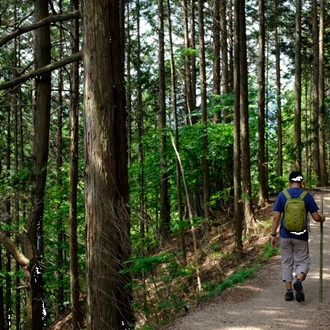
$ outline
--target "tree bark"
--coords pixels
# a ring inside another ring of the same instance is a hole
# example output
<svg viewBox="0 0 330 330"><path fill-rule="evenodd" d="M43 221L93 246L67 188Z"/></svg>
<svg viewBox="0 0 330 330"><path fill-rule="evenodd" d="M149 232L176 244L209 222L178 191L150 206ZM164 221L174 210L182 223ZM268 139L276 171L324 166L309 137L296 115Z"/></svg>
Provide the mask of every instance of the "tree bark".
<svg viewBox="0 0 330 330"><path fill-rule="evenodd" d="M62 149L63 141L63 131L62 133L63 125L63 72L62 68L58 70L58 95L57 118L56 148L56 167L57 185L62 191L63 187L62 171L63 163L63 153ZM58 282L57 291L57 299L58 303L57 308L57 314L62 316L64 311L64 303L65 299L64 294L64 287L63 283L64 275L64 255L63 246L65 241L65 237L63 227L64 222L63 215L59 212L57 212L57 218L56 222L57 232L57 278ZM61 59L63 56L63 29L62 22L60 22L59 41L59 53ZM60 197L56 205L57 210L60 210L62 204L64 200ZM60 6L59 11L63 10Z"/></svg>
<svg viewBox="0 0 330 330"><path fill-rule="evenodd" d="M7 329L5 323L5 310L4 305L5 307L4 296L4 287L2 286L0 286L0 328L5 330ZM0 248L0 266L2 270L3 268L3 254L4 254L2 246Z"/></svg>
<svg viewBox="0 0 330 330"><path fill-rule="evenodd" d="M318 102L319 108L319 121L318 119L319 127L319 143L320 165L320 186L328 186L329 182L326 162L327 155L326 150L325 123L326 110L325 109L325 92L324 69L324 61L325 43L324 39L325 35L325 0L320 0L320 11L319 34L318 42L319 48L319 53L318 51L319 59L318 63L319 65L318 75L319 79L318 83L319 85L319 98Z"/></svg>
<svg viewBox="0 0 330 330"><path fill-rule="evenodd" d="M295 105L294 128L294 167L296 171L301 171L301 17L302 5L301 0L296 0L296 9L295 42Z"/></svg>
<svg viewBox="0 0 330 330"><path fill-rule="evenodd" d="M240 53L240 123L241 145L242 185L242 198L244 202L245 229L247 233L255 226L253 214L252 203L251 178L250 150L249 135L249 125L248 102L248 75L247 60L246 37L246 29L245 6L245 0L241 0L239 4L239 31Z"/></svg>
<svg viewBox="0 0 330 330"><path fill-rule="evenodd" d="M193 101L193 94L192 67L192 63L194 60L194 56L189 55L188 52L191 46L191 43L189 37L188 3L188 0L182 0L183 14L184 41L184 46L186 50L184 57L184 61L185 91L185 97L186 101L185 104L186 114L185 125L192 125L192 111L194 110Z"/></svg>
<svg viewBox="0 0 330 330"><path fill-rule="evenodd" d="M192 112L196 110L197 106L196 104L196 100L197 96L196 97L197 76L196 59L196 55L191 55L190 62L190 67L191 73L190 77L191 81L190 83L191 87L191 92L188 96L191 97L190 103L191 109ZM190 7L191 11L190 20L190 32L191 30L190 37L190 46L192 50L196 50L196 24L195 9L196 5L195 0L190 0ZM194 113L191 113L190 122L192 124L196 123L197 119L193 114Z"/></svg>
<svg viewBox="0 0 330 330"><path fill-rule="evenodd" d="M229 69L228 46L228 38L227 23L227 19L226 0L220 0L220 24L221 38L220 36L221 44L221 78L222 94L229 94L232 90L232 85L230 85L229 73ZM229 118L229 111L225 110L223 114L224 116L224 122L228 123L232 121Z"/></svg>
<svg viewBox="0 0 330 330"><path fill-rule="evenodd" d="M138 160L140 167L140 174L139 178L140 184L140 203L139 207L141 216L140 217L140 232L142 240L142 255L146 254L145 238L146 236L148 225L145 215L145 177L144 150L143 146L144 122L143 96L143 92L141 84L142 79L141 60L141 38L140 19L141 21L140 12L140 0L137 3L137 14L138 18L137 25L137 41L136 64L136 68L138 80L137 85L137 114L138 140ZM143 280L146 280L145 274L143 272ZM145 303L147 299L145 296Z"/></svg>
<svg viewBox="0 0 330 330"><path fill-rule="evenodd" d="M200 75L201 95L201 122L203 126L202 148L203 150L202 164L203 182L203 200L204 216L205 220L209 219L211 215L209 203L210 201L210 177L209 170L208 151L207 122L208 124L207 111L207 93L206 70L205 52L204 19L204 6L203 8L204 0L198 0L198 18L199 40Z"/></svg>
<svg viewBox="0 0 330 330"><path fill-rule="evenodd" d="M220 95L220 85L221 81L220 72L220 0L213 0L213 29L213 77L212 75L213 83L213 98L214 108L219 102L218 97L216 97ZM220 121L221 115L221 111L214 112L214 122L216 123Z"/></svg>
<svg viewBox="0 0 330 330"><path fill-rule="evenodd" d="M235 0L234 3L234 60L233 68L234 84L234 171L233 175L234 179L234 209L235 217L234 215L235 233L235 249L240 252L242 252L243 248L242 238L243 226L241 195L242 191L241 186L241 152L240 143L241 145L240 126L240 41L239 24L240 26L239 17L239 0Z"/></svg>
<svg viewBox="0 0 330 330"><path fill-rule="evenodd" d="M158 100L160 116L161 145L160 148L160 200L160 218L161 224L160 228L161 238L168 241L170 234L170 208L168 192L168 180L167 165L166 152L167 146L166 127L166 105L165 100L166 96L165 93L166 89L165 76L165 65L164 54L165 50L164 35L164 7L163 0L158 0L158 19L159 53L158 57L159 79L159 93Z"/></svg>
<svg viewBox="0 0 330 330"><path fill-rule="evenodd" d="M319 40L318 17L317 0L312 0L312 36L313 44L312 48L313 56L313 117L314 145L314 166L316 170L317 168L316 174L318 179L319 185L321 180L320 165L320 157L319 140L319 105Z"/></svg>
<svg viewBox="0 0 330 330"><path fill-rule="evenodd" d="M78 235L77 231L78 223L77 218L78 174L78 167L79 137L78 138L79 125L79 61L72 62L71 71L71 87L70 110L70 206L69 211L70 233L70 237L69 241L70 245L70 292L72 316L72 326L73 330L78 329L82 327L82 314L79 300L80 292L78 262ZM75 18L72 22L71 30L72 38L72 52L74 53L79 52L79 19ZM76 10L79 9L79 0L72 0L71 3Z"/></svg>
<svg viewBox="0 0 330 330"><path fill-rule="evenodd" d="M84 2L84 46L83 51L85 80L84 99L85 110L84 117L85 167L85 201L87 233L87 329L94 330L106 328L118 330L124 327L130 329L130 324L134 323L134 314L131 306L132 298L131 288L127 285L132 281L129 273L121 273L125 267L124 262L130 258L130 223L127 206L128 198L127 150L126 127L126 112L124 78L124 60L122 56L123 41L119 29L123 18L120 4L116 1L108 0L89 0Z"/></svg>
<svg viewBox="0 0 330 330"><path fill-rule="evenodd" d="M282 138L282 116L281 93L281 77L280 48L280 44L278 30L279 23L278 8L278 4L277 0L274 0L275 27L275 48L276 70L276 93L277 115L276 113L277 119L277 137L278 135L277 144L277 174L280 178L283 174L283 161Z"/></svg>
<svg viewBox="0 0 330 330"><path fill-rule="evenodd" d="M174 128L175 134L174 141L175 149L178 154L180 153L179 130L179 126L177 110L177 80L175 64L174 57L172 31L171 11L171 7L170 0L167 0L167 12L169 33L170 49L171 78L171 87L172 91L171 94L174 123ZM181 172L180 165L178 157L176 157L176 184L177 194L178 212L179 222L182 223L183 219L182 191L181 178ZM181 250L183 255L183 259L186 264L187 262L187 258L185 240L184 231L182 227L180 227L180 236Z"/></svg>
<svg viewBox="0 0 330 330"><path fill-rule="evenodd" d="M258 138L259 136L258 145L258 164L259 186L259 194L258 207L262 206L266 202L268 198L267 179L267 166L265 144L265 107L266 103L265 98L265 35L265 4L264 0L259 0L259 71L258 84L259 88L258 97Z"/></svg>
<svg viewBox="0 0 330 330"><path fill-rule="evenodd" d="M33 147L34 169L32 187L32 207L30 216L27 227L28 238L34 247L34 254L32 259L36 262L32 266L31 281L32 299L31 303L32 313L32 320L27 320L28 329L39 330L43 329L45 314L45 305L43 283L43 267L41 262L44 250L43 243L43 226L44 204L45 191L47 172L49 132L50 122L51 77L49 72L39 76L35 80L35 107L33 115L34 130ZM49 24L36 30L35 36L35 65L37 69L47 66L51 62L50 51L50 33ZM48 16L48 3L42 0L35 0L35 19L37 22Z"/></svg>

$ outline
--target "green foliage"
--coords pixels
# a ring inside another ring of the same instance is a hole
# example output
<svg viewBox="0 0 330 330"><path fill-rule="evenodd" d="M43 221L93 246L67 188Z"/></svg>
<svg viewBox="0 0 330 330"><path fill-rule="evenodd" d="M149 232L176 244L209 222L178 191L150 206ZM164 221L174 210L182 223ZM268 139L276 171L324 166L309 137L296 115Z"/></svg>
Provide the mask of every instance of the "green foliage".
<svg viewBox="0 0 330 330"><path fill-rule="evenodd" d="M189 230L192 226L195 226L196 227L201 225L204 220L204 218L200 216L196 216L191 218L191 220L187 218L184 219L180 222L178 219L174 218L171 224L171 230L175 233L179 231L181 229L185 231L185 230Z"/></svg>
<svg viewBox="0 0 330 330"><path fill-rule="evenodd" d="M223 190L219 191L218 191L210 197L210 204L211 206L215 206L216 205L218 201L222 201L227 202L231 199L231 191L233 188L234 187L229 187Z"/></svg>
<svg viewBox="0 0 330 330"><path fill-rule="evenodd" d="M233 120L234 95L234 93L227 93L229 94L213 95L213 96L210 103L208 105L208 112L210 116L212 116L216 114L222 115L223 113L227 114L226 118L226 122L232 122Z"/></svg>
<svg viewBox="0 0 330 330"><path fill-rule="evenodd" d="M137 314L141 312L148 317L150 317L167 320L177 313L183 307L184 303L182 296L189 288L188 282L195 272L194 267L181 265L178 260L181 256L170 252L166 252L153 256L137 257L127 262L128 267L120 273L132 272L134 279L130 284L134 289L135 293L134 308Z"/></svg>
<svg viewBox="0 0 330 330"><path fill-rule="evenodd" d="M238 268L232 275L228 276L228 278L220 283L216 284L217 283L205 283L203 286L203 296L206 297L210 297L218 295L226 289L240 283L244 283L246 279L248 279L254 277L259 269L260 265L255 265L250 268Z"/></svg>
<svg viewBox="0 0 330 330"><path fill-rule="evenodd" d="M262 257L265 259L267 259L274 256L279 254L279 250L278 248L274 249L271 245L270 242L267 242L263 245L262 250Z"/></svg>

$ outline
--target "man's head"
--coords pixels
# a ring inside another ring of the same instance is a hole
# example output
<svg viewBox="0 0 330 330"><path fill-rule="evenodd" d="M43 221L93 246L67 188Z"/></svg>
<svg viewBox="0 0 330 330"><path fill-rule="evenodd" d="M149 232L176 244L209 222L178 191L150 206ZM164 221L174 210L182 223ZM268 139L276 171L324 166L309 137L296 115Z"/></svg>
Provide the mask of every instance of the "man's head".
<svg viewBox="0 0 330 330"><path fill-rule="evenodd" d="M292 183L297 183L301 184L303 180L303 176L301 172L297 171L294 171L290 173L289 178L289 182Z"/></svg>

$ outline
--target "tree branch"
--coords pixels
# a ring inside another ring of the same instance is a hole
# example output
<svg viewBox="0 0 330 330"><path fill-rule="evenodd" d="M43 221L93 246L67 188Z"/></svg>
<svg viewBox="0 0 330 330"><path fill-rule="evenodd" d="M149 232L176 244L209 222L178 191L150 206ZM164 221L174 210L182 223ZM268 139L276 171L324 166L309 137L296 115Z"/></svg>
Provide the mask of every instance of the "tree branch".
<svg viewBox="0 0 330 330"><path fill-rule="evenodd" d="M81 52L79 52L74 54L59 61L55 62L31 72L28 73L12 80L2 84L0 84L0 90L3 90L8 89L26 81L29 79L39 76L41 76L46 73L55 70L73 62L79 61L82 60L82 56Z"/></svg>
<svg viewBox="0 0 330 330"><path fill-rule="evenodd" d="M28 267L30 263L30 260L22 253L20 251L17 246L7 234L0 227L0 242L4 245L7 250L20 265L24 268Z"/></svg>
<svg viewBox="0 0 330 330"><path fill-rule="evenodd" d="M11 33L8 34L1 38L0 39L0 47L2 46L9 41L16 37L25 33L36 29L43 26L51 23L52 22L64 21L67 20L80 17L80 10L75 10L75 11L64 14L52 15L45 18L33 24L20 27Z"/></svg>

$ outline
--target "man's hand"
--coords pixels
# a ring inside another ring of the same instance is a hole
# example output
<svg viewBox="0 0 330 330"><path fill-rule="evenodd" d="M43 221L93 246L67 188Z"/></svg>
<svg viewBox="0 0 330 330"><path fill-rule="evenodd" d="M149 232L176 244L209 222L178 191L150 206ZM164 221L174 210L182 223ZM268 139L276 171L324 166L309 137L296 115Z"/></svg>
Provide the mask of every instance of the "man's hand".
<svg viewBox="0 0 330 330"><path fill-rule="evenodd" d="M272 236L271 239L271 244L273 248L277 248L278 246L277 247L278 242L278 238L276 236Z"/></svg>
<svg viewBox="0 0 330 330"><path fill-rule="evenodd" d="M319 212L315 212L311 214L312 218L317 222L325 222L325 215L318 213Z"/></svg>

